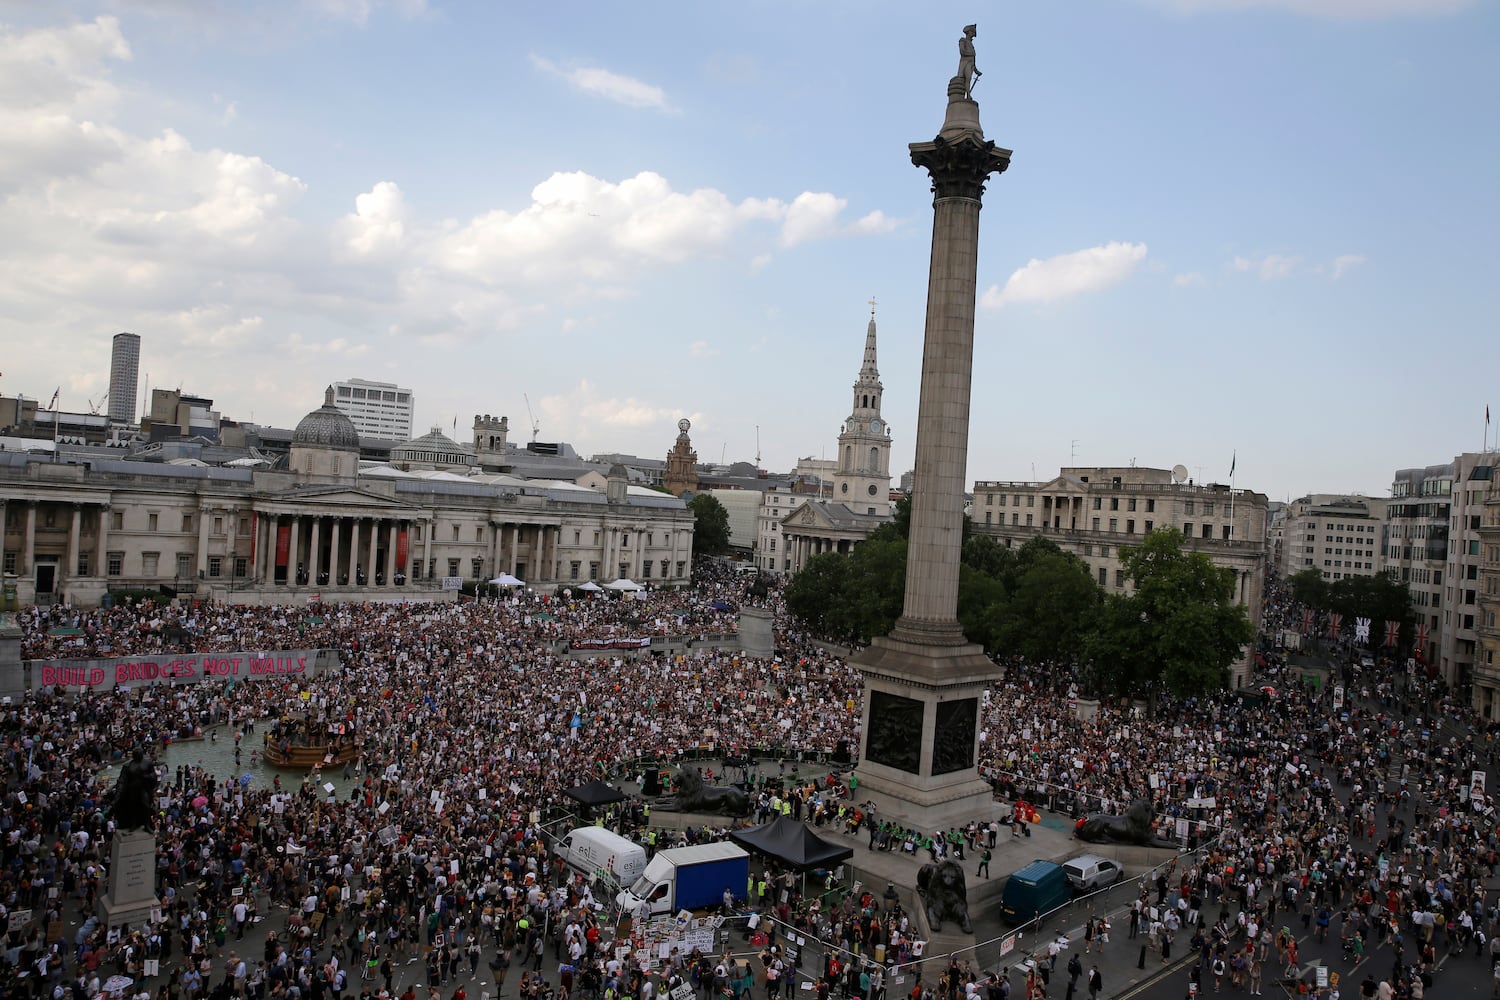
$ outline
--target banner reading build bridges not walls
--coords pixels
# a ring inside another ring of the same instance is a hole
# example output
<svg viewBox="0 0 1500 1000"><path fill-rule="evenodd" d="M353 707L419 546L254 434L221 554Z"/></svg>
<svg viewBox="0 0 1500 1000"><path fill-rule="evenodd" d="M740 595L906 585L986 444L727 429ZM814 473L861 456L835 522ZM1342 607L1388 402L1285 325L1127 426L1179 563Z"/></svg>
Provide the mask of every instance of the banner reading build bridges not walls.
<svg viewBox="0 0 1500 1000"><path fill-rule="evenodd" d="M31 685L34 690L50 690L60 687L67 691L108 690L117 687L136 687L177 684L194 684L206 681L237 681L282 680L316 675L341 664L336 649L291 650L245 651L220 653L66 660L62 659L30 660Z"/></svg>

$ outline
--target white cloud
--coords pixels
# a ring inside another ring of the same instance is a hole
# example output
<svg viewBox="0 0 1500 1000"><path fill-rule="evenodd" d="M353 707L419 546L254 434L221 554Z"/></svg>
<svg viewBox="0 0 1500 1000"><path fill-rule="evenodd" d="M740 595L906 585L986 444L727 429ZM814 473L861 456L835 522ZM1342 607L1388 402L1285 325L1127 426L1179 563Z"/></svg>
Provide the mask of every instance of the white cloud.
<svg viewBox="0 0 1500 1000"><path fill-rule="evenodd" d="M836 231L837 218L847 204L846 200L825 192L804 192L796 197L785 213L781 236L782 246L791 246L810 239L828 236Z"/></svg>
<svg viewBox="0 0 1500 1000"><path fill-rule="evenodd" d="M688 351L690 356L697 358L711 358L719 355L719 350L709 345L707 341L703 340L698 340L690 344Z"/></svg>
<svg viewBox="0 0 1500 1000"><path fill-rule="evenodd" d="M398 248L404 238L406 209L399 186L393 182L383 181L376 184L371 191L358 195L355 200L355 212L343 220L342 235L345 246L356 255L367 256Z"/></svg>
<svg viewBox="0 0 1500 1000"><path fill-rule="evenodd" d="M1364 264L1367 260L1366 256L1355 254L1346 254L1335 257L1332 263L1332 276L1334 280L1338 280L1351 270Z"/></svg>
<svg viewBox="0 0 1500 1000"><path fill-rule="evenodd" d="M1159 5L1187 14L1205 14L1263 9L1283 11L1293 14L1339 20L1371 20L1397 17L1446 16L1475 6L1475 0L1154 0Z"/></svg>
<svg viewBox="0 0 1500 1000"><path fill-rule="evenodd" d="M676 438L676 420L686 415L699 430L700 413L685 414L675 409L654 406L633 396L621 397L603 395L600 387L587 380L581 380L571 391L545 396L537 402L544 439L572 441L581 452L610 447L610 442L618 441L621 429L659 428L664 443Z"/></svg>
<svg viewBox="0 0 1500 1000"><path fill-rule="evenodd" d="M577 90L630 107L669 111L673 110L663 88L598 67L579 67L567 69L542 56L533 54L530 59L537 69L565 80Z"/></svg>
<svg viewBox="0 0 1500 1000"><path fill-rule="evenodd" d="M1113 242L1044 259L1033 259L1010 275L1003 288L993 285L983 294L983 304L990 308L999 308L1012 303L1047 302L1097 291L1124 280L1147 255L1147 246L1143 243Z"/></svg>
<svg viewBox="0 0 1500 1000"><path fill-rule="evenodd" d="M1187 272L1175 275L1173 279L1174 285L1178 287L1195 287L1205 285L1205 277L1199 272Z"/></svg>
<svg viewBox="0 0 1500 1000"><path fill-rule="evenodd" d="M1237 256L1231 261L1230 266L1233 270L1243 273L1257 273L1262 280L1278 280L1291 274L1301 260L1299 257L1275 254L1269 254L1260 258L1252 258Z"/></svg>

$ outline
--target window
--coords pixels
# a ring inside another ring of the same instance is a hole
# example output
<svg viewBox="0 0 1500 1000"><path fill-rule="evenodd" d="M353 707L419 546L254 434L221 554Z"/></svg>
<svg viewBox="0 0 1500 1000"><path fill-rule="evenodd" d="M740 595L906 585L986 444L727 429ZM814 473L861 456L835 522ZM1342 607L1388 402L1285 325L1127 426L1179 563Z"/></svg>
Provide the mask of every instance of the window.
<svg viewBox="0 0 1500 1000"><path fill-rule="evenodd" d="M1206 516L1211 516L1214 512L1214 503L1211 501L1205 501L1203 504L1203 509L1202 513Z"/></svg>
<svg viewBox="0 0 1500 1000"><path fill-rule="evenodd" d="M1127 519L1127 534L1135 534L1135 525L1136 523L1134 519Z"/></svg>
<svg viewBox="0 0 1500 1000"><path fill-rule="evenodd" d="M460 571L460 560L457 558L450 558L448 561L448 571L447 575L451 577L455 577L459 575Z"/></svg>
<svg viewBox="0 0 1500 1000"><path fill-rule="evenodd" d="M215 535L224 535L224 520L222 516L214 516L213 529Z"/></svg>
<svg viewBox="0 0 1500 1000"><path fill-rule="evenodd" d="M1029 507L1034 507L1036 498L1034 494L1030 494L1026 497L1027 501L1026 506Z"/></svg>
<svg viewBox="0 0 1500 1000"><path fill-rule="evenodd" d="M158 531L158 514L153 512L148 514L148 523L147 530L153 532Z"/></svg>
<svg viewBox="0 0 1500 1000"><path fill-rule="evenodd" d="M178 553L176 557L176 570L175 574L178 579L186 579L191 578L193 574L192 567L192 555L189 553Z"/></svg>
<svg viewBox="0 0 1500 1000"><path fill-rule="evenodd" d="M1082 544L1082 555L1087 556L1091 556L1093 547L1092 544Z"/></svg>
<svg viewBox="0 0 1500 1000"><path fill-rule="evenodd" d="M184 514L182 517L182 532L187 533L193 530L193 514Z"/></svg>
<svg viewBox="0 0 1500 1000"><path fill-rule="evenodd" d="M589 575L590 579L596 578L599 574L598 573L599 564L595 561L591 561L589 564Z"/></svg>
<svg viewBox="0 0 1500 1000"><path fill-rule="evenodd" d="M776 539L772 537L769 541L769 552L776 552Z"/></svg>
<svg viewBox="0 0 1500 1000"><path fill-rule="evenodd" d="M1144 534L1150 534L1154 528L1154 521L1150 520L1146 520L1144 523Z"/></svg>
<svg viewBox="0 0 1500 1000"><path fill-rule="evenodd" d="M642 579L650 579L652 571L652 564L650 560L645 560L642 565Z"/></svg>
<svg viewBox="0 0 1500 1000"><path fill-rule="evenodd" d="M573 533L573 543L575 546L580 544L581 535L581 531L575 530Z"/></svg>
<svg viewBox="0 0 1500 1000"><path fill-rule="evenodd" d="M1115 569L1115 586L1118 588L1123 587L1125 583L1125 575L1123 569Z"/></svg>
<svg viewBox="0 0 1500 1000"><path fill-rule="evenodd" d="M660 560L660 574L663 579L667 578L668 575L669 561L665 559Z"/></svg>
<svg viewBox="0 0 1500 1000"><path fill-rule="evenodd" d="M472 578L479 581L483 576L483 568L482 559L478 558L471 559L472 571Z"/></svg>
<svg viewBox="0 0 1500 1000"><path fill-rule="evenodd" d="M1117 532L1118 528L1118 519L1111 517L1108 522L1108 530L1112 533Z"/></svg>
<svg viewBox="0 0 1500 1000"><path fill-rule="evenodd" d="M475 542L483 542L484 538L484 526L476 526L475 533Z"/></svg>
<svg viewBox="0 0 1500 1000"><path fill-rule="evenodd" d="M247 576L248 562L246 558L235 558L234 563L234 576L237 578L243 578Z"/></svg>
<svg viewBox="0 0 1500 1000"><path fill-rule="evenodd" d="M123 560L124 556L123 552L116 551L107 553L107 575L111 577L118 577L122 575ZM7 568L9 571L10 567L8 564ZM11 557L7 556L8 561Z"/></svg>
<svg viewBox="0 0 1500 1000"><path fill-rule="evenodd" d="M420 580L422 577L422 563L419 561L414 561L412 567L412 580Z"/></svg>
<svg viewBox="0 0 1500 1000"><path fill-rule="evenodd" d="M581 567L581 561L570 561L570 574L569 578L572 580L578 580Z"/></svg>
<svg viewBox="0 0 1500 1000"><path fill-rule="evenodd" d="M217 578L221 576L222 566L222 557L216 556L210 556L208 562L208 574L210 578Z"/></svg>
<svg viewBox="0 0 1500 1000"><path fill-rule="evenodd" d="M89 575L89 557L88 553L80 553L78 559L76 569L76 574L81 577L85 577Z"/></svg>
<svg viewBox="0 0 1500 1000"><path fill-rule="evenodd" d="M1029 513L1026 516L1026 526L1033 526L1033 515Z"/></svg>
<svg viewBox="0 0 1500 1000"><path fill-rule="evenodd" d="M991 525L993 512L991 511L985 511L985 525Z"/></svg>
<svg viewBox="0 0 1500 1000"><path fill-rule="evenodd" d="M1227 541L1231 540L1231 525L1226 524L1222 526L1222 540Z"/></svg>
<svg viewBox="0 0 1500 1000"><path fill-rule="evenodd" d="M1190 539L1193 537L1194 524L1191 522L1185 522L1183 528L1183 533L1185 538Z"/></svg>
<svg viewBox="0 0 1500 1000"><path fill-rule="evenodd" d="M241 536L248 536L250 533L250 518L243 516L239 518L238 527L238 534Z"/></svg>
<svg viewBox="0 0 1500 1000"><path fill-rule="evenodd" d="M1102 588L1107 586L1107 568L1100 566L1097 571L1098 577L1098 585Z"/></svg>
<svg viewBox="0 0 1500 1000"><path fill-rule="evenodd" d="M142 571L144 576L149 577L157 577L159 570L159 557L161 555L157 552L145 552L142 556Z"/></svg>
<svg viewBox="0 0 1500 1000"><path fill-rule="evenodd" d="M1012 513L1012 526L1019 526L1019 513Z"/></svg>
<svg viewBox="0 0 1500 1000"><path fill-rule="evenodd" d="M1100 530L1100 518L1094 516L1091 520L1091 529L1096 532Z"/></svg>
<svg viewBox="0 0 1500 1000"><path fill-rule="evenodd" d="M460 526L456 524L452 526L452 541L459 541L460 535Z"/></svg>
<svg viewBox="0 0 1500 1000"><path fill-rule="evenodd" d="M1212 539L1212 525L1204 523L1201 528L1201 537L1205 539Z"/></svg>
<svg viewBox="0 0 1500 1000"><path fill-rule="evenodd" d="M1194 501L1190 500L1185 501L1184 512L1187 515L1193 515L1195 512L1195 506Z"/></svg>
<svg viewBox="0 0 1500 1000"><path fill-rule="evenodd" d="M1127 504L1127 510L1133 512L1137 510L1137 499L1133 497L1128 499Z"/></svg>
<svg viewBox="0 0 1500 1000"><path fill-rule="evenodd" d="M1102 498L1096 496L1093 500L1093 510L1102 510Z"/></svg>
<svg viewBox="0 0 1500 1000"><path fill-rule="evenodd" d="M676 575L680 577L684 576L685 560L678 560L676 563Z"/></svg>
<svg viewBox="0 0 1500 1000"><path fill-rule="evenodd" d="M1155 500L1148 498L1146 501L1146 512L1154 512L1155 506Z"/></svg>
<svg viewBox="0 0 1500 1000"><path fill-rule="evenodd" d="M123 512L111 512L111 520L110 524L111 530L123 530Z"/></svg>
<svg viewBox="0 0 1500 1000"><path fill-rule="evenodd" d="M1119 504L1119 497L1110 497L1110 511L1117 511L1120 509Z"/></svg>

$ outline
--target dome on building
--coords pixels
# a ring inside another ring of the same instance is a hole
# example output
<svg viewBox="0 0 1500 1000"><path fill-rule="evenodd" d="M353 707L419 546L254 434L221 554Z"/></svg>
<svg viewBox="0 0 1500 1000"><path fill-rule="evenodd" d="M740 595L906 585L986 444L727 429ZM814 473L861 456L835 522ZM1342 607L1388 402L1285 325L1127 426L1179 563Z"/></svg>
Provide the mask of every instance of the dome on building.
<svg viewBox="0 0 1500 1000"><path fill-rule="evenodd" d="M358 452L360 446L358 433L351 419L334 406L334 389L330 386L326 389L324 406L307 414L298 424L293 434L291 443L292 447L314 448Z"/></svg>
<svg viewBox="0 0 1500 1000"><path fill-rule="evenodd" d="M474 465L474 452L471 446L458 443L442 433L438 427L433 427L429 433L391 449L390 463L399 468L422 467L440 468L447 467L468 467Z"/></svg>

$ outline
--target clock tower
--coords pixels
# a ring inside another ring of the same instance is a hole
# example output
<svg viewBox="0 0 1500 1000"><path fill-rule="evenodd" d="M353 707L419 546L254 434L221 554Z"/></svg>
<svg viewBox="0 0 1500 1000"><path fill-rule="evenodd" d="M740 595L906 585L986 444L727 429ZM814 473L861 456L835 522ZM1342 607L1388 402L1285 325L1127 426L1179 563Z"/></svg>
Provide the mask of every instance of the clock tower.
<svg viewBox="0 0 1500 1000"><path fill-rule="evenodd" d="M862 514L885 514L889 512L890 456L890 432L881 415L881 396L883 389L877 369L875 303L872 298L862 364L853 387L853 406L838 438L838 456L834 479L834 499L847 505L852 511Z"/></svg>

